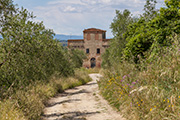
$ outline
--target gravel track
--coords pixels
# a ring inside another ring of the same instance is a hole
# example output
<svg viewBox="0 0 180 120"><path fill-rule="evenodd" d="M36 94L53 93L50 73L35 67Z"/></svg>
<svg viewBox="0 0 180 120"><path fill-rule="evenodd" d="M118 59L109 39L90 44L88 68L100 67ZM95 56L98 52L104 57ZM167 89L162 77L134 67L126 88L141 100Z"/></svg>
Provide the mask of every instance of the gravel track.
<svg viewBox="0 0 180 120"><path fill-rule="evenodd" d="M63 93L61 93L55 97L50 99L49 102L48 106L44 109L44 114L42 117L43 120L125 120L119 113L112 109L110 105L107 102L107 101L102 98L99 94L99 92L97 82L101 76L100 74L91 74L89 75L93 80L85 85L80 86L73 89L69 89L67 90Z"/></svg>

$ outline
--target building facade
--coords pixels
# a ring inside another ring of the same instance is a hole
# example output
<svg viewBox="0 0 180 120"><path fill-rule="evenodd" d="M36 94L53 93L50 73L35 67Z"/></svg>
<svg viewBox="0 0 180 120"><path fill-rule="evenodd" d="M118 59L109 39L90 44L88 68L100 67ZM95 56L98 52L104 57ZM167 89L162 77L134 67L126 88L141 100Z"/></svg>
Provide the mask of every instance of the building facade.
<svg viewBox="0 0 180 120"><path fill-rule="evenodd" d="M110 39L106 39L106 31L104 30L93 28L88 28L90 29L85 29L83 32L83 39L79 39L73 40L72 39L68 40L68 47L74 49L78 49L82 50L86 53L87 57L88 58L83 61L83 67L89 68L100 67L102 62L101 56L105 51L105 49L109 47L109 43Z"/></svg>

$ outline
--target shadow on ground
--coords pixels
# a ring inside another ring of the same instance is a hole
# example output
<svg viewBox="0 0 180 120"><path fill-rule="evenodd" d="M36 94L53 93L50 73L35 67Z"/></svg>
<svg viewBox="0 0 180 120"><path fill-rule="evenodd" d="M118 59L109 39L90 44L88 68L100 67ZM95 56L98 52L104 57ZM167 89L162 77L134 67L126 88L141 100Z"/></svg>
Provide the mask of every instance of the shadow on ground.
<svg viewBox="0 0 180 120"><path fill-rule="evenodd" d="M85 86L89 86L97 84L98 83L90 83L88 84L83 85Z"/></svg>
<svg viewBox="0 0 180 120"><path fill-rule="evenodd" d="M87 93L91 93L83 89L78 91L70 93L65 92L61 93L58 97L65 97L74 95L78 94Z"/></svg>
<svg viewBox="0 0 180 120"><path fill-rule="evenodd" d="M76 101L82 101L79 99L69 99L71 100L66 100L58 102L47 104L46 107L52 107L56 105L66 103L70 103Z"/></svg>
<svg viewBox="0 0 180 120"><path fill-rule="evenodd" d="M76 111L74 112L60 113L59 114L55 113L55 114L44 115L42 116L46 118L53 117L61 117L61 116L63 117L55 120L86 120L85 116L90 115L92 115L100 113L101 112L96 111L98 112L82 112Z"/></svg>

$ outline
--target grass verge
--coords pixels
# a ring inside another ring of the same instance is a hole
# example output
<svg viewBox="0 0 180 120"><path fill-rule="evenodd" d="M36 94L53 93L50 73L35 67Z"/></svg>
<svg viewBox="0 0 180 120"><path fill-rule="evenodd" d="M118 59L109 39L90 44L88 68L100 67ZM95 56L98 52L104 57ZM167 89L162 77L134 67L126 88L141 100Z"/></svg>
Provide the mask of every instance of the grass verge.
<svg viewBox="0 0 180 120"><path fill-rule="evenodd" d="M82 68L80 69L88 72L88 74L95 73L99 73L101 69L102 68L87 68L89 69L85 68Z"/></svg>
<svg viewBox="0 0 180 120"><path fill-rule="evenodd" d="M75 72L75 74L73 77L63 78L52 77L50 81L49 79L49 82L37 82L19 90L14 94L12 95L7 99L0 101L0 120L39 120L45 106L47 100L55 95L59 92L61 92L66 89L75 87L76 86L84 84L90 81L91 80L89 76L88 77L88 72L81 69L77 69Z"/></svg>
<svg viewBox="0 0 180 120"><path fill-rule="evenodd" d="M102 95L108 100L110 104L114 106L121 112L123 116L129 120L159 120L157 119L164 120L180 120L180 74L180 45L177 39L172 47L168 47L163 51L161 55L157 56L153 61L149 62L146 60L141 62L137 68L137 64L130 63L125 61L116 65L110 70L104 70L104 78L99 81L99 87Z"/></svg>

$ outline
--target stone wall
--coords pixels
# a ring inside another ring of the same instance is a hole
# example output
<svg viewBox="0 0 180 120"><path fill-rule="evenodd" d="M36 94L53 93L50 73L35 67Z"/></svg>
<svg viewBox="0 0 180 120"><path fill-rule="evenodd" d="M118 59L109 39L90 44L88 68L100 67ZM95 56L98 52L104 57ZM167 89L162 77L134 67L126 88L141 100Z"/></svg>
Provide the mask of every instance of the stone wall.
<svg viewBox="0 0 180 120"><path fill-rule="evenodd" d="M83 50L87 55L87 59L85 61L84 59L83 65L84 67L89 68L94 67L94 63L96 66L97 67L101 67L101 65L102 61L101 56L105 51L105 49L109 47L109 40L111 39L106 39L105 36L106 31L98 29L92 28L91 29L87 29L83 31L84 35L84 39L82 40L68 40L68 47L75 48L75 49L79 49ZM86 53L87 51L87 49L89 49L89 53Z"/></svg>

